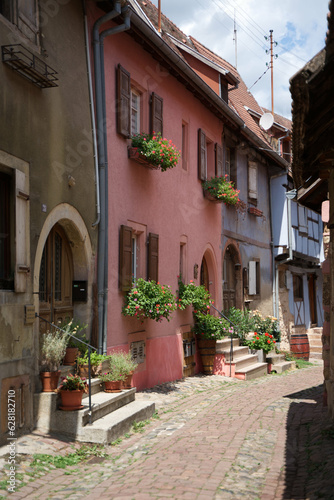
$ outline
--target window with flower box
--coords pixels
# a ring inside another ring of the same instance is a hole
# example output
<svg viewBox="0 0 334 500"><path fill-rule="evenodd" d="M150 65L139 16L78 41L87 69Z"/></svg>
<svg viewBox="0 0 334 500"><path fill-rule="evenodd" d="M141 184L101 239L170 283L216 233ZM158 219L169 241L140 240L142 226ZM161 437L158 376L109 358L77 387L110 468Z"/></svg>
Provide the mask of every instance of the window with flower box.
<svg viewBox="0 0 334 500"><path fill-rule="evenodd" d="M206 135L203 129L198 129L198 178L202 181L204 181L211 177L217 176L217 169L221 170L221 165L218 166L217 161L221 162L221 158L218 144L209 139ZM216 150L218 145L218 151Z"/></svg>
<svg viewBox="0 0 334 500"><path fill-rule="evenodd" d="M121 225L119 239L119 289L122 291L129 291L132 285L133 279L146 277L151 280L158 281L159 253L159 235L150 232L147 239L146 234L146 226L132 221L128 221L129 225Z"/></svg>

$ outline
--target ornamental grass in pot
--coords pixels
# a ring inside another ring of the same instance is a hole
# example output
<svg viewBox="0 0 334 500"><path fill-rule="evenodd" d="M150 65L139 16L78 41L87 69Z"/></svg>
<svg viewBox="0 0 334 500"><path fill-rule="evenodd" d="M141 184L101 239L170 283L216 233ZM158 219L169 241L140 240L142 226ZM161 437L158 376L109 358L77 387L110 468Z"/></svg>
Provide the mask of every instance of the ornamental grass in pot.
<svg viewBox="0 0 334 500"><path fill-rule="evenodd" d="M61 331L54 332L47 332L40 337L40 351L39 355L40 371L40 376L42 383L42 392L52 392L57 389L60 373L59 367L64 357L68 340L68 336Z"/></svg>

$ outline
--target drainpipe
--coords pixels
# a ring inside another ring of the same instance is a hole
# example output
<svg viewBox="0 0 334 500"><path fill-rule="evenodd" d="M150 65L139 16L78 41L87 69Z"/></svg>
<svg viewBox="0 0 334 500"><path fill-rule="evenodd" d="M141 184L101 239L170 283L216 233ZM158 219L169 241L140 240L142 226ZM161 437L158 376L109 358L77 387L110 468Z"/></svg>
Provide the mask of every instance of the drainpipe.
<svg viewBox="0 0 334 500"><path fill-rule="evenodd" d="M108 163L107 146L106 113L104 71L104 54L103 45L105 37L122 32L130 28L130 11L128 7L121 9L121 2L117 0L113 4L113 10L100 18L94 23L93 32L94 70L96 111L98 138L98 151L99 179L101 210L101 215L99 227L98 258L98 274L97 278L98 284L98 347L99 353L106 353L107 308L108 295ZM100 26L121 14L125 14L124 24L104 31L100 34L99 32Z"/></svg>
<svg viewBox="0 0 334 500"><path fill-rule="evenodd" d="M87 70L88 76L89 96L91 113L93 142L94 162L95 169L96 189L96 208L97 216L96 221L92 224L92 228L98 225L100 221L100 215L101 211L100 206L99 174L98 162L97 143L96 118L95 114L93 92L91 67L89 47L90 47L89 41L88 30L87 14L86 9L86 2L87 1L83 0L84 24L85 44L86 52Z"/></svg>

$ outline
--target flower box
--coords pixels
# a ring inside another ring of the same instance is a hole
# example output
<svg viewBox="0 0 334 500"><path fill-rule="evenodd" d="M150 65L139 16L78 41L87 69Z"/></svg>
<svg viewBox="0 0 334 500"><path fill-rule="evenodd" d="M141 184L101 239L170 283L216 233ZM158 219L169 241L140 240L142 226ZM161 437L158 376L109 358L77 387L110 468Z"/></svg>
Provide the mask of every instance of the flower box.
<svg viewBox="0 0 334 500"><path fill-rule="evenodd" d="M151 169L155 170L159 169L159 166L153 165L150 163L146 156L140 153L137 147L128 147L128 157L133 160L137 163L141 164Z"/></svg>
<svg viewBox="0 0 334 500"><path fill-rule="evenodd" d="M250 207L249 206L248 211L251 215L254 215L258 217L262 217L263 216L263 212L260 210L254 207Z"/></svg>
<svg viewBox="0 0 334 500"><path fill-rule="evenodd" d="M208 190L203 189L203 193L204 197L205 198L215 203L223 203L224 200L223 199L219 199L211 194Z"/></svg>

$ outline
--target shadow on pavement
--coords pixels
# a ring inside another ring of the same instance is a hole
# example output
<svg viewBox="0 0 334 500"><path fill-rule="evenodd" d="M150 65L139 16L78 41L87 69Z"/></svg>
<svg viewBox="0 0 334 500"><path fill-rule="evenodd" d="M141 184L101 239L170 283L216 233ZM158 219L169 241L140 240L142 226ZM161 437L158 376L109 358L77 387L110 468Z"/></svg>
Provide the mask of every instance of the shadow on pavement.
<svg viewBox="0 0 334 500"><path fill-rule="evenodd" d="M284 499L304 500L323 499L329 500L334 498L334 423L328 416L327 408L323 406L323 384L315 387L286 396L295 401L291 403L287 418L287 438L285 454L285 484Z"/></svg>

